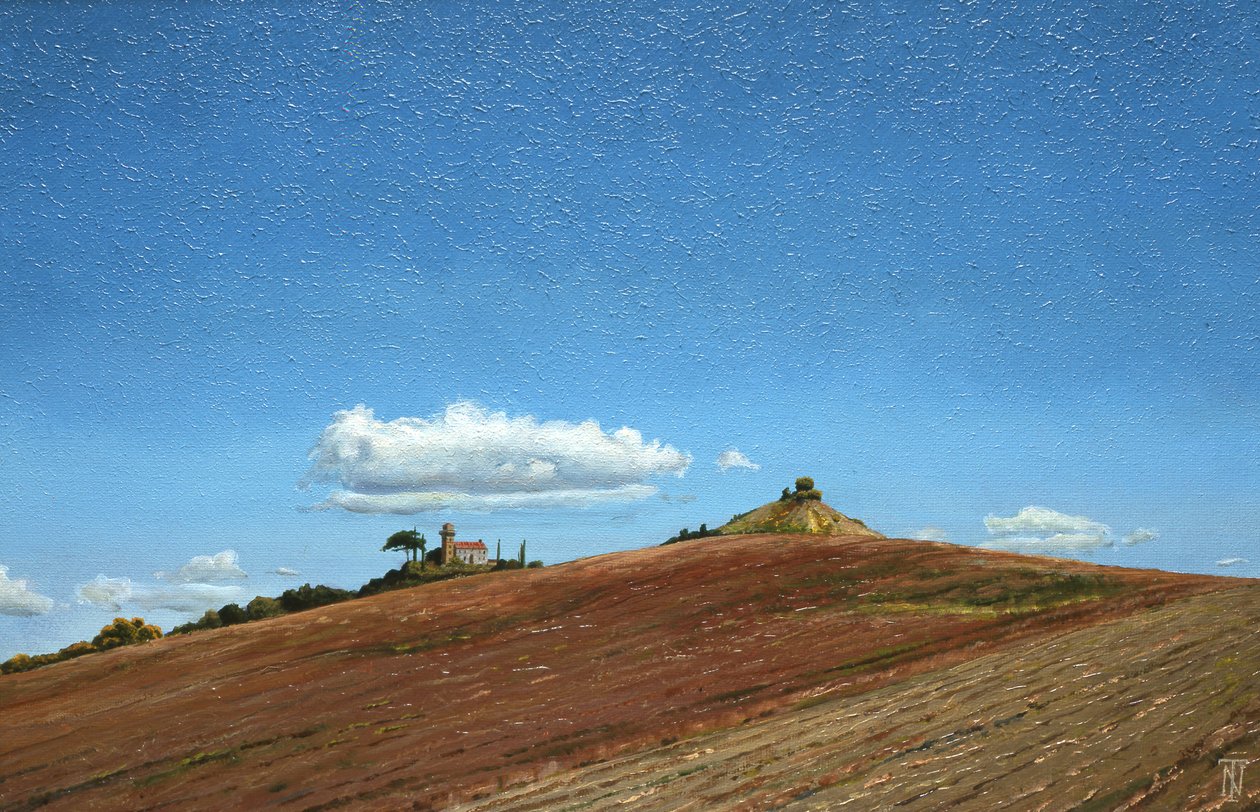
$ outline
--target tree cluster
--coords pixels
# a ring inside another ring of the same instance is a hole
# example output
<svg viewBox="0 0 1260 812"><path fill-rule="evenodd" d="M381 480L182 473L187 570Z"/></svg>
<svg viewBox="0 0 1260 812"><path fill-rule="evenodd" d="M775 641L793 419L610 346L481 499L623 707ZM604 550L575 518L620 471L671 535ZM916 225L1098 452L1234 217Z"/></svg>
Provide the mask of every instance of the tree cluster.
<svg viewBox="0 0 1260 812"><path fill-rule="evenodd" d="M670 538L663 542L662 546L682 541L702 538L720 535L719 530L710 530L706 523L702 523L697 531L692 531L687 528L682 528L677 535Z"/></svg>
<svg viewBox="0 0 1260 812"><path fill-rule="evenodd" d="M16 673L75 658L81 656L122 646L137 644L161 638L163 634L159 627L147 623L140 617L131 618L117 617L111 624L107 625L90 641L79 641L61 649L57 652L32 656L20 652L0 665L0 674Z"/></svg>
<svg viewBox="0 0 1260 812"><path fill-rule="evenodd" d="M795 492L791 491L785 487L780 495L780 501L821 501L823 496L822 492L814 487L814 480L809 477L798 477L795 481Z"/></svg>
<svg viewBox="0 0 1260 812"><path fill-rule="evenodd" d="M331 587L321 584L313 587L307 582L300 587L284 591L279 598L257 596L244 607L236 603L230 603L217 610L207 610L199 620L174 627L169 634L182 634L205 629L219 628L337 603L356 597L356 592Z"/></svg>

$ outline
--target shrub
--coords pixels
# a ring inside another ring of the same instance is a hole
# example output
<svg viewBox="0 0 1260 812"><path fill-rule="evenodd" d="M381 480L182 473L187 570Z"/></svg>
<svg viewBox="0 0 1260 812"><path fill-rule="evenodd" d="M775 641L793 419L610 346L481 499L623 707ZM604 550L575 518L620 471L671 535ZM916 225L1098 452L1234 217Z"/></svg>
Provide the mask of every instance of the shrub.
<svg viewBox="0 0 1260 812"><path fill-rule="evenodd" d="M249 620L257 620L277 616L283 613L283 609L280 603L276 600L272 598L260 595L251 600L247 605L246 610Z"/></svg>
<svg viewBox="0 0 1260 812"><path fill-rule="evenodd" d="M245 609L234 603L230 603L220 608L218 613L222 626L230 626L246 622L249 619Z"/></svg>
<svg viewBox="0 0 1260 812"><path fill-rule="evenodd" d="M534 560L527 563L527 568L542 568L544 565L541 560Z"/></svg>
<svg viewBox="0 0 1260 812"><path fill-rule="evenodd" d="M143 618L136 617L130 619L119 617L103 628L91 642L79 641L63 648L56 652L36 655L17 654L0 665L0 673L17 673L79 657L112 648L155 640L163 636L161 629L145 622Z"/></svg>
<svg viewBox="0 0 1260 812"><path fill-rule="evenodd" d="M57 654L60 659L66 660L76 658L91 653L95 653L98 649L90 643L85 641L79 641L57 651Z"/></svg>
<svg viewBox="0 0 1260 812"><path fill-rule="evenodd" d="M814 487L814 480L810 477L798 477L795 481L795 492L790 496L797 501L821 501L822 497L822 492ZM786 488L783 494L787 494Z"/></svg>
<svg viewBox="0 0 1260 812"><path fill-rule="evenodd" d="M184 634L204 629L210 629L219 628L224 625L217 610L208 609L199 620L179 625L173 628L168 634Z"/></svg>
<svg viewBox="0 0 1260 812"><path fill-rule="evenodd" d="M294 589L285 590L280 597L280 604L285 611L296 612L340 602L354 597L355 593L345 590L329 587L323 584L313 587L308 583ZM409 571L414 567L420 566L414 562L408 562L405 566Z"/></svg>
<svg viewBox="0 0 1260 812"><path fill-rule="evenodd" d="M129 620L119 616L110 624L102 628L101 632L91 640L91 646L98 650L105 650L116 647L154 640L162 637L162 632L159 627L145 623L144 618L134 617Z"/></svg>

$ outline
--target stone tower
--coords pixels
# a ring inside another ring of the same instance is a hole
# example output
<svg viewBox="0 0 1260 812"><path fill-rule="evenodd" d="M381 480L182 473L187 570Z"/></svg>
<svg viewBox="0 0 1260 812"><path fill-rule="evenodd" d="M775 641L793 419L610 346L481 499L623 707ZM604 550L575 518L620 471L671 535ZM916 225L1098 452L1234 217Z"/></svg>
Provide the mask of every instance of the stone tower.
<svg viewBox="0 0 1260 812"><path fill-rule="evenodd" d="M442 550L441 563L446 564L455 558L455 529L452 523L448 522L442 525L440 532L441 544Z"/></svg>

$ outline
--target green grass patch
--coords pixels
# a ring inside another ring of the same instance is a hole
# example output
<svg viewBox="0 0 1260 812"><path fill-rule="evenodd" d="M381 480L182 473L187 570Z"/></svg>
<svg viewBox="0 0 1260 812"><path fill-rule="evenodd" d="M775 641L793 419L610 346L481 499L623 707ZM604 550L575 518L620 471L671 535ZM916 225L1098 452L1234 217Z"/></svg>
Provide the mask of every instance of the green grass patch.
<svg viewBox="0 0 1260 812"><path fill-rule="evenodd" d="M748 697L770 687L770 684L759 684L750 687L738 689L722 693L708 698L707 701L712 702L718 702L737 701Z"/></svg>
<svg viewBox="0 0 1260 812"><path fill-rule="evenodd" d="M875 650L864 656L850 660L824 670L822 673L834 673L843 672L850 673L869 669L876 666L885 665L908 654L912 653L926 644L922 642L916 642L881 648Z"/></svg>

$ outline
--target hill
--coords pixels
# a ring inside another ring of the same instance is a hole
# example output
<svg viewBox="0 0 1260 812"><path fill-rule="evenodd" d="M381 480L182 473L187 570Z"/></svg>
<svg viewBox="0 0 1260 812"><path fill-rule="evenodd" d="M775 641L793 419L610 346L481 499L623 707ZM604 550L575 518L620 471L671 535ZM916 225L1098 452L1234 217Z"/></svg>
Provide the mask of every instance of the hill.
<svg viewBox="0 0 1260 812"><path fill-rule="evenodd" d="M973 808L991 809L1013 781L1038 784L1026 767L1053 741L1108 748L1105 771L1081 768L1055 774L1083 798L1198 775L1202 752L1230 746L1258 728L1247 678L1260 667L1251 627L1230 627L1237 646L1212 656L1209 636L1222 608L1254 621L1257 587L1240 580L1112 568L941 544L860 536L760 535L701 541L588 558L560 566L437 583L244 625L162 640L0 678L0 810L33 809L440 808L466 803L495 808L556 809L559 799L585 799L586 808L678 807L676 789L721 808L745 798L751 808L859 789L865 798L918 798L924 782L960 783L937 767L901 776L920 762L975 774ZM994 749L998 730L1027 737L1014 758ZM1207 673L1228 691L1204 702ZM1106 731L1152 735L1127 746ZM1079 745L1059 743L1057 767Z"/></svg>

